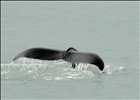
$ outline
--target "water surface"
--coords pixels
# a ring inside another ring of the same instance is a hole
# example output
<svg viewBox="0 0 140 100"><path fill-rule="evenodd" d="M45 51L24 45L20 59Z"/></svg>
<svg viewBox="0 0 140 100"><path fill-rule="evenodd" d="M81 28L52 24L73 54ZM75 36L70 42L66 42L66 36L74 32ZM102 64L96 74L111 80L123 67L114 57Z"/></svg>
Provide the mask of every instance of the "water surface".
<svg viewBox="0 0 140 100"><path fill-rule="evenodd" d="M44 1L2 1L1 7L2 9L1 15L1 24L2 28L1 33L1 83L2 89L1 91L2 99L138 99L139 97L139 54L139 2L125 2L101 1L97 2L97 1L92 2L88 1L74 1L76 2L70 1L69 2L63 1L46 2ZM71 46L76 48L79 51L83 51L96 53L101 56L105 63L104 73L101 73L97 67L92 65L86 64L80 64L76 69L72 69L70 64L62 60L58 61L45 61L23 58L19 59L13 63L12 60L17 54L26 49L34 47L41 47L52 48L56 49L65 50Z"/></svg>

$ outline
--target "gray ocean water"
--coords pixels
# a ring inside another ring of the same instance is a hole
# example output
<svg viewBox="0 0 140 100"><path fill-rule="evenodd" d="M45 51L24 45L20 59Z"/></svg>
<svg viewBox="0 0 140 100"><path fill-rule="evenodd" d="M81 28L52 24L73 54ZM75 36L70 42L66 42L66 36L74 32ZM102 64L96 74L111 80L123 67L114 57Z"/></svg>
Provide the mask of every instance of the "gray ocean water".
<svg viewBox="0 0 140 100"><path fill-rule="evenodd" d="M139 2L127 1L90 1L52 1L54 2L48 1L2 1L1 4L1 74L1 98L4 99L132 99L139 100ZM33 47L37 47L52 48L56 49L65 50L70 47L75 47L78 51L91 52L96 53L101 56L105 63L104 73L101 73L97 67L93 65L85 64L80 64L76 69L72 69L70 64L66 62L61 60L57 61L44 61L33 59L22 58L12 62L13 58L22 51Z"/></svg>

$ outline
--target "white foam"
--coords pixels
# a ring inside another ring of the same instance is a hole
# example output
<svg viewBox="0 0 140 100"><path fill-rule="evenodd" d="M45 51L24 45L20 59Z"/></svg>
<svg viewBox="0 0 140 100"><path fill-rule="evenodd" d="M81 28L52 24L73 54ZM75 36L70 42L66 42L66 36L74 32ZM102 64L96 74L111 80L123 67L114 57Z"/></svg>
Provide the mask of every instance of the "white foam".
<svg viewBox="0 0 140 100"><path fill-rule="evenodd" d="M45 61L30 59L25 58L21 58L13 62L12 62L8 64L1 64L2 68L1 74L2 76L2 80L8 80L6 79L13 80L28 80L26 81L33 80L57 80L74 79L80 79L85 77L89 77L89 74L85 73L86 72L76 70L72 68L70 64L64 61Z"/></svg>
<svg viewBox="0 0 140 100"><path fill-rule="evenodd" d="M105 73L110 74L116 74L117 72L121 72L125 70L127 67L123 66L119 66L111 64L106 64L104 70Z"/></svg>
<svg viewBox="0 0 140 100"><path fill-rule="evenodd" d="M75 79L92 78L101 74L102 74L98 68L99 67L89 64L78 64L76 68L76 69L71 68L71 64L70 64L66 62L61 60L59 61L44 61L32 59L22 58L20 59L17 60L17 61L6 64L1 64L1 76L2 80L21 80L25 81L42 80L60 80ZM123 66L119 66L108 64L106 64L104 69L104 73L109 75L123 71L126 68Z"/></svg>

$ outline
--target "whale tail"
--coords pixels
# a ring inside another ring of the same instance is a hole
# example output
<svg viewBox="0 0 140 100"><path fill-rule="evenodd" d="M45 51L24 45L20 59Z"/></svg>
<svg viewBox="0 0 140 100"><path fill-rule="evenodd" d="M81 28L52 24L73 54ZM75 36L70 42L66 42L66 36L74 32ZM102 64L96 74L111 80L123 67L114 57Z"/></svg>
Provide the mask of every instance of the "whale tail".
<svg viewBox="0 0 140 100"><path fill-rule="evenodd" d="M20 57L17 56L15 57L14 57L12 61L14 61Z"/></svg>
<svg viewBox="0 0 140 100"><path fill-rule="evenodd" d="M74 68L76 67L76 63L87 63L96 65L101 71L104 69L104 63L102 59L96 54L94 53L78 52L75 48L71 47L69 48L65 51L51 49L41 48L32 48L24 51L19 54L15 57L14 57L13 61L21 57L34 58L34 59L47 60L58 60L62 59L71 63L72 63L72 67Z"/></svg>
<svg viewBox="0 0 140 100"><path fill-rule="evenodd" d="M71 63L72 63L72 67L75 68L76 67L75 63L82 63L93 64L97 66L102 72L104 68L104 63L100 56L94 53L90 53L80 52L74 51L76 52L67 52L63 58L63 60L67 61Z"/></svg>
<svg viewBox="0 0 140 100"><path fill-rule="evenodd" d="M25 57L30 58L44 60L57 60L62 59L62 57L63 51L59 50L50 49L42 48L30 48L32 49L28 49L22 52L16 56L14 57L13 61L21 57Z"/></svg>

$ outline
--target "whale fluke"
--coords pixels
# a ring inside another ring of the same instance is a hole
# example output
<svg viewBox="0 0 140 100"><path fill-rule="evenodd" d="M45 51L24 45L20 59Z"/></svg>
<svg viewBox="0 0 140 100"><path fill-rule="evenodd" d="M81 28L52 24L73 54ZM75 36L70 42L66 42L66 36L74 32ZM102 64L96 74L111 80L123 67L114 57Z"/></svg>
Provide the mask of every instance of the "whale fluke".
<svg viewBox="0 0 140 100"><path fill-rule="evenodd" d="M71 47L66 50L65 51L52 49L44 48L34 48L28 49L22 52L15 57L14 57L13 61L21 57L34 58L34 59L47 60L58 60L62 59L68 62L72 63L72 67L74 68L76 67L75 63L87 63L96 65L101 71L104 69L104 63L102 59L101 60L100 56L94 53L78 52L75 48Z"/></svg>
<svg viewBox="0 0 140 100"><path fill-rule="evenodd" d="M98 66L98 68L102 71L104 68L104 63L102 59L100 58L101 57L94 53L79 52L74 51L76 52L70 52L66 53L64 57L63 56L63 60L73 63L82 63L93 64L97 66ZM72 66L75 67L75 65Z"/></svg>
<svg viewBox="0 0 140 100"><path fill-rule="evenodd" d="M32 49L28 49L22 52L15 57L14 57L13 61L21 57L34 58L34 59L47 60L57 60L62 59L62 55L63 51L59 50L50 49L46 48L48 49L44 48L30 48Z"/></svg>

